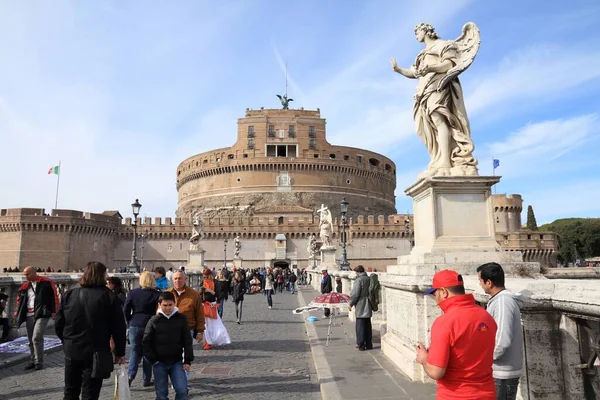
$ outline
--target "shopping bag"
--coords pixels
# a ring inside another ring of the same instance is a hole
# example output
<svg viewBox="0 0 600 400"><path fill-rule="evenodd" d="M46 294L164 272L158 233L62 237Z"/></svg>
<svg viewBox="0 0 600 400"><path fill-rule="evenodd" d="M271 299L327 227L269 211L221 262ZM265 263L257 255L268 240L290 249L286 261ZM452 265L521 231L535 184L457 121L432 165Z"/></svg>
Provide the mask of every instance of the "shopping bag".
<svg viewBox="0 0 600 400"><path fill-rule="evenodd" d="M131 395L130 391L127 371L124 365L120 365L119 370L115 372L115 391L114 396L115 400L131 400Z"/></svg>
<svg viewBox="0 0 600 400"><path fill-rule="evenodd" d="M217 306L212 304L208 302L204 302L203 305L205 318L209 318L213 319L217 318Z"/></svg>
<svg viewBox="0 0 600 400"><path fill-rule="evenodd" d="M220 346L230 344L231 342L230 338L226 329L222 322L217 313L216 318L206 319L206 328L204 334L204 338L207 344L215 346Z"/></svg>

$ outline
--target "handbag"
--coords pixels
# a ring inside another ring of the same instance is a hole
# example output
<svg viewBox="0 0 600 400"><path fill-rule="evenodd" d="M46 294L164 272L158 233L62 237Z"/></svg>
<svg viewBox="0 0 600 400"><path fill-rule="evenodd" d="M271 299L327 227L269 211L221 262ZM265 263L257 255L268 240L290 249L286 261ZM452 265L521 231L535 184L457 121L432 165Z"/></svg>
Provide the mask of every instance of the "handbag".
<svg viewBox="0 0 600 400"><path fill-rule="evenodd" d="M204 314L206 318L216 319L217 317L217 308L210 303L206 302L203 302Z"/></svg>
<svg viewBox="0 0 600 400"><path fill-rule="evenodd" d="M100 350L96 351L94 348L92 367L91 378L96 379L105 379L110 378L111 374L114 369L114 361L113 356L110 350ZM81 289L79 289L79 299L83 306L86 320L90 328L88 331L92 346L94 346L93 333L93 325L88 314L88 309Z"/></svg>

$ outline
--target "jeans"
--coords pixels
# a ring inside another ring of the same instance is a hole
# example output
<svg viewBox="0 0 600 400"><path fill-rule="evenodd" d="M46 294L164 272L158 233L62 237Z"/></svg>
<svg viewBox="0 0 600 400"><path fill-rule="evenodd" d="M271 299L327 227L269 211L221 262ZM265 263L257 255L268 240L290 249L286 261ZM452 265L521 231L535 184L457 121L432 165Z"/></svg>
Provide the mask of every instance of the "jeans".
<svg viewBox="0 0 600 400"><path fill-rule="evenodd" d="M241 321L242 317L242 312L243 300L237 300L239 301L235 301L236 313L236 317L237 321Z"/></svg>
<svg viewBox="0 0 600 400"><path fill-rule="evenodd" d="M38 365L42 365L44 356L44 339L43 335L46 327L49 321L49 318L40 318L36 320L34 316L28 316L26 320L26 326L31 358L31 363Z"/></svg>
<svg viewBox="0 0 600 400"><path fill-rule="evenodd" d="M82 399L89 400L97 400L99 397L103 381L102 379L95 379L91 378L92 368L92 356L90 356L84 360L73 360L65 356L65 373L64 380L65 384L64 393L64 400L79 400L81 392Z"/></svg>
<svg viewBox="0 0 600 400"><path fill-rule="evenodd" d="M289 285L290 291L293 295L295 291L295 284L294 282L290 282Z"/></svg>
<svg viewBox="0 0 600 400"><path fill-rule="evenodd" d="M150 384L152 377L152 364L143 357L142 346L142 340L145 327L130 327L129 330L130 352L130 357L128 367L128 376L130 381L134 380L138 371L140 361L142 361L143 374L142 379L143 384Z"/></svg>
<svg viewBox="0 0 600 400"><path fill-rule="evenodd" d="M266 294L269 308L270 307L272 307L273 303L272 298L273 290L271 289L267 290L266 289Z"/></svg>
<svg viewBox="0 0 600 400"><path fill-rule="evenodd" d="M3 339L7 339L10 329L9 319L7 318L0 318L0 324L1 324L3 328L3 332L1 338Z"/></svg>
<svg viewBox="0 0 600 400"><path fill-rule="evenodd" d="M169 377L176 394L175 400L188 400L187 387L187 377L183 368L183 363L180 361L170 365L159 362L156 362L153 366L153 371L155 379L156 400L168 400L168 383Z"/></svg>
<svg viewBox="0 0 600 400"><path fill-rule="evenodd" d="M515 400L517 395L517 391L519 383L519 378L505 379L500 379L494 378L495 386L496 388L497 400Z"/></svg>
<svg viewBox="0 0 600 400"><path fill-rule="evenodd" d="M372 336L372 329L371 318L356 318L356 334L357 344L359 348L364 349L373 349Z"/></svg>
<svg viewBox="0 0 600 400"><path fill-rule="evenodd" d="M225 299L220 299L218 302L218 306L217 311L220 318L222 319L223 313L223 311Z"/></svg>

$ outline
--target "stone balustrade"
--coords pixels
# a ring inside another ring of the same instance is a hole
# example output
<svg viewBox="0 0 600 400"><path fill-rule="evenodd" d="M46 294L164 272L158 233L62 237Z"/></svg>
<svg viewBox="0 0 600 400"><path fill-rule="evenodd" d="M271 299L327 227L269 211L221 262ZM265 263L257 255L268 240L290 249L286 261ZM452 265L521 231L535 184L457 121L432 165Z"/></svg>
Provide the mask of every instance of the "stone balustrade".
<svg viewBox="0 0 600 400"><path fill-rule="evenodd" d="M21 273L6 273L0 275L0 293L4 293L8 295L8 301L3 317L8 317L12 327L10 337L25 336L24 323L20 330L16 325L13 317L16 310L18 288L26 281L24 277ZM82 274L78 273L38 273L38 275L52 279L56 286L59 298L60 299L64 293L71 289L79 286L79 280ZM129 273L109 273L108 276L115 276L121 278L124 288L128 291L139 286L139 274ZM201 280L201 273L197 272L185 272L188 276L188 285L196 289L200 286Z"/></svg>

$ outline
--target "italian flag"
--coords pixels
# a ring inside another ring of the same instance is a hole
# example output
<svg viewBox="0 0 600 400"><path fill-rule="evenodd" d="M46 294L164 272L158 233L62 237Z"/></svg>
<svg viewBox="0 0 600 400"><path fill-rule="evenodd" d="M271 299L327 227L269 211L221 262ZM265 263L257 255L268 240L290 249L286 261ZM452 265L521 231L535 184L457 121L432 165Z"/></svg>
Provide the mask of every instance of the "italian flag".
<svg viewBox="0 0 600 400"><path fill-rule="evenodd" d="M53 166L55 167L50 167L48 171L48 175L53 174L59 175L60 171L60 166Z"/></svg>

